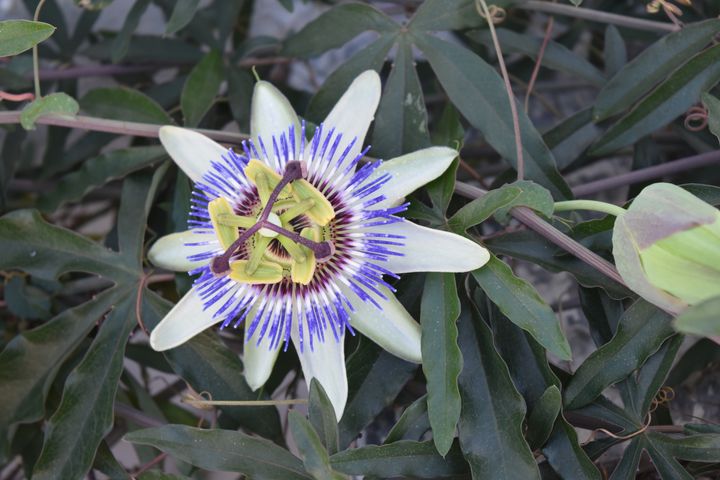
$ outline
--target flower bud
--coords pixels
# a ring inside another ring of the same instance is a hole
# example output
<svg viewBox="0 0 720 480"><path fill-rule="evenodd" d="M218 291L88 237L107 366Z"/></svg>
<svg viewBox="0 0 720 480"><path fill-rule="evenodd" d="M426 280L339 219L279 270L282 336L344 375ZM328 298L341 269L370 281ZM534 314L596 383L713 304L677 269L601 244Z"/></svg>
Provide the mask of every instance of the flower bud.
<svg viewBox="0 0 720 480"><path fill-rule="evenodd" d="M720 294L720 211L680 187L665 183L658 183L646 187L633 202L626 213L616 219L613 235L613 253L618 271L625 281L628 287L648 301L676 315L687 307Z"/></svg>

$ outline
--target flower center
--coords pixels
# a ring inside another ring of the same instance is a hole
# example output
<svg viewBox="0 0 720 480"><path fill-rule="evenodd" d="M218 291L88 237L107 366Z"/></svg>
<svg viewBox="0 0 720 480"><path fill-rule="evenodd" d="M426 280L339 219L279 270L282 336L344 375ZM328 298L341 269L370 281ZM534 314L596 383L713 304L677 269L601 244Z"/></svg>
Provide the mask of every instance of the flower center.
<svg viewBox="0 0 720 480"><path fill-rule="evenodd" d="M237 215L227 198L219 197L209 203L208 212L216 234L225 251L222 255L213 258L210 264L211 271L217 276L228 276L239 283L264 284L278 283L287 278L296 283L307 285L313 278L317 264L328 260L334 255L335 247L326 237L328 223L335 218L335 211L324 195L305 179L304 165L297 161L289 161L282 177L265 164L257 160L251 160L245 169L245 176L257 187L260 211L252 216Z"/></svg>

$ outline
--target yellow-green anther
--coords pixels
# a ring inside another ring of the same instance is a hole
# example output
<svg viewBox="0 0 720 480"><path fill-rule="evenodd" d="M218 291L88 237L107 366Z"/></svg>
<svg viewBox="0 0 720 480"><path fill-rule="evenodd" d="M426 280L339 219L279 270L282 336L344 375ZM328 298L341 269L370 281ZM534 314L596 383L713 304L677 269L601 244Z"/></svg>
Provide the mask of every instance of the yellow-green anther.
<svg viewBox="0 0 720 480"><path fill-rule="evenodd" d="M296 203L280 215L280 220L285 224L300 215L305 213L314 207L316 203L314 199L307 199L297 203Z"/></svg>
<svg viewBox="0 0 720 480"><path fill-rule="evenodd" d="M225 213L217 215L217 221L222 225L234 227L238 227L246 229L251 227L255 224L257 220L252 217L241 216L233 214L228 214Z"/></svg>
<svg viewBox="0 0 720 480"><path fill-rule="evenodd" d="M335 216L333 207L323 194L308 182L303 179L292 182L294 198L299 201L307 200L311 199L315 202L312 208L311 208L304 213L317 225L323 226L327 225Z"/></svg>
<svg viewBox="0 0 720 480"><path fill-rule="evenodd" d="M280 282L283 277L283 270L281 266L275 263L264 261L260 262L257 269L251 274L247 273L246 268L248 260L239 260L230 264L231 271L229 277L234 280L241 283L258 284L272 284Z"/></svg>
<svg viewBox="0 0 720 480"><path fill-rule="evenodd" d="M297 204L297 201L293 198L279 200L274 203L272 207L272 212L277 213L288 209Z"/></svg>
<svg viewBox="0 0 720 480"><path fill-rule="evenodd" d="M307 258L305 252L307 249L297 244L290 239L282 235L278 235L280 236L276 237L281 244L291 257L295 260L300 262L304 262Z"/></svg>
<svg viewBox="0 0 720 480"><path fill-rule="evenodd" d="M254 245L247 264L246 265L245 270L248 275L254 274L263 258L265 252L269 246L272 238L261 235L255 235L254 240Z"/></svg>
<svg viewBox="0 0 720 480"><path fill-rule="evenodd" d="M301 262L294 259L291 266L291 278L293 282L299 283L305 285L310 283L314 275L316 264L314 252L308 248L301 246L299 247L305 252L307 257L305 261ZM300 235L308 240L319 241L320 239L320 235L318 229L305 227L301 232Z"/></svg>
<svg viewBox="0 0 720 480"><path fill-rule="evenodd" d="M227 225L222 223L218 218L222 215L234 215L234 212L229 202L224 197L220 197L208 203L208 211L213 227L224 250L225 249L229 248L233 243L239 237L239 233L237 227Z"/></svg>
<svg viewBox="0 0 720 480"><path fill-rule="evenodd" d="M267 176L262 172L258 172L254 177L255 182L262 205L266 205L269 199L272 189L268 180Z"/></svg>
<svg viewBox="0 0 720 480"><path fill-rule="evenodd" d="M244 172L246 176L258 189L262 204L266 205L268 199L273 189L279 184L282 179L280 175L267 165L253 158L245 168ZM280 197L285 198L290 197L292 192L292 187L289 184L282 189Z"/></svg>

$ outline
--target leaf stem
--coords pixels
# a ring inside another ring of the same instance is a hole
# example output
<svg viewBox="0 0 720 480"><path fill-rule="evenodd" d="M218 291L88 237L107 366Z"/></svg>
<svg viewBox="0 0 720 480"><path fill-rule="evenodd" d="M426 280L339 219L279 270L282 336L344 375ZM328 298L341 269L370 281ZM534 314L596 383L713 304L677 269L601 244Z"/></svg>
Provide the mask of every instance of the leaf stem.
<svg viewBox="0 0 720 480"><path fill-rule="evenodd" d="M33 46L32 54L33 62L33 71L35 94L35 99L41 99L41 94L39 72L38 45L37 44ZM35 10L33 19L36 23L39 18L40 12L46 0L40 0Z"/></svg>
<svg viewBox="0 0 720 480"><path fill-rule="evenodd" d="M648 20L610 13L600 11L586 8L535 0L528 0L514 5L513 8L566 16L588 20L600 23L611 24L634 29L661 32L671 32L678 31L679 27L671 23Z"/></svg>
<svg viewBox="0 0 720 480"><path fill-rule="evenodd" d="M516 157L517 179L521 181L524 177L524 163L522 141L516 102L510 82L499 41L494 27L493 18L487 5L485 0L476 0L475 4L478 11L487 21L495 49L509 101L513 123L516 148Z"/></svg>
<svg viewBox="0 0 720 480"><path fill-rule="evenodd" d="M621 216L627 211L621 207L604 202L592 200L571 200L569 201L563 201L555 202L554 207L554 211L557 212L579 210L586 210L604 213L615 216Z"/></svg>

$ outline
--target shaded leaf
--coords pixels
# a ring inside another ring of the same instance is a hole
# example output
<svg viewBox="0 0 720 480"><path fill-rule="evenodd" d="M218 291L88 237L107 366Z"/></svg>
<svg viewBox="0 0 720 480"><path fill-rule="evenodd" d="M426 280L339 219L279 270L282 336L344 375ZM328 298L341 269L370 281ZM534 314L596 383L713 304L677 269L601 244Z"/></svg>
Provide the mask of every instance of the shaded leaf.
<svg viewBox="0 0 720 480"><path fill-rule="evenodd" d="M486 294L512 322L529 333L544 347L563 359L569 359L573 356L569 345L560 327L559 320L553 311L542 299L532 285L523 279L515 276L509 266L493 255L490 260L485 266L472 272L474 278Z"/></svg>
<svg viewBox="0 0 720 480"><path fill-rule="evenodd" d="M622 457L613 471L610 480L632 480L636 479L637 472L642 453L643 452L644 442L642 438L634 438L623 453Z"/></svg>
<svg viewBox="0 0 720 480"><path fill-rule="evenodd" d="M253 478L270 480L283 479L292 480L313 478L304 471L302 462L288 451L265 439L251 436L235 431L214 429L208 430L178 425L167 425L160 427L134 431L124 436L125 440L137 444L153 446L179 459L204 469L214 471L229 471L243 473Z"/></svg>
<svg viewBox="0 0 720 480"><path fill-rule="evenodd" d="M333 479L341 479L345 477L332 471L328 454L323 445L317 433L307 419L297 411L291 410L288 415L288 423L290 431L303 459L303 463L306 471L312 474L313 477L318 480Z"/></svg>
<svg viewBox="0 0 720 480"><path fill-rule="evenodd" d="M354 439L365 426L369 423L388 405L396 398L398 394L417 369L417 365L400 359L387 352L370 341L361 342L360 346L346 361L349 388L347 406L338 426L340 437L340 447L344 448Z"/></svg>
<svg viewBox="0 0 720 480"><path fill-rule="evenodd" d="M388 434L384 442L386 444L392 443L401 440L418 440L430 427L427 402L427 395L423 395L406 408L405 410Z"/></svg>
<svg viewBox="0 0 720 480"><path fill-rule="evenodd" d="M591 354L578 368L565 388L564 397L566 408L573 409L586 405L591 402L607 387L625 378L642 365L648 357L658 350L660 346L673 332L670 322L670 316L647 302L638 299L624 314L613 339Z"/></svg>
<svg viewBox="0 0 720 480"><path fill-rule="evenodd" d="M55 30L54 26L47 23L25 20L5 20L0 22L0 57L7 57L17 55L29 49L48 38L52 35Z"/></svg>
<svg viewBox="0 0 720 480"><path fill-rule="evenodd" d="M79 111L79 106L76 100L64 93L58 92L37 99L24 107L21 114L20 119L21 125L27 130L31 130L35 128L35 123L38 118L47 115L61 115L74 116Z"/></svg>
<svg viewBox="0 0 720 480"><path fill-rule="evenodd" d="M372 140L373 152L376 156L388 159L426 147L430 145L428 130L426 106L419 78L415 68L411 45L408 41L406 36L400 36L397 53L389 76L385 84L383 94L375 118Z"/></svg>
<svg viewBox="0 0 720 480"><path fill-rule="evenodd" d="M444 458L438 454L432 442L417 442L404 440L381 446L366 446L342 451L330 457L331 464L336 470L352 475L379 476L383 478L402 476L413 478L439 478L463 474L468 471L467 464L464 460L456 444Z"/></svg>
<svg viewBox="0 0 720 480"><path fill-rule="evenodd" d="M164 125L174 123L170 117L158 103L138 90L125 87L106 87L90 90L79 102L82 110L96 117L134 122L160 124Z"/></svg>
<svg viewBox="0 0 720 480"><path fill-rule="evenodd" d="M348 3L335 6L308 24L301 30L288 38L284 43L282 53L287 56L309 58L334 48L340 47L361 33L369 30L381 33L395 32L399 30L400 25L379 10L370 5L359 3Z"/></svg>
<svg viewBox="0 0 720 480"><path fill-rule="evenodd" d="M550 40L545 47L542 59L542 66L549 69L567 73L576 78L581 78L594 85L603 86L606 82L604 74L588 61L560 43ZM505 52L517 52L526 55L535 61L541 48L543 39L533 35L519 33L499 27L496 31L499 42ZM493 42L488 30L470 33L469 37L491 47Z"/></svg>
<svg viewBox="0 0 720 480"><path fill-rule="evenodd" d="M199 0L178 0L174 7L171 15L166 25L165 32L166 35L174 34L183 28L192 20L199 5Z"/></svg>
<svg viewBox="0 0 720 480"><path fill-rule="evenodd" d="M708 93L702 93L701 98L702 102L708 112L708 127L711 133L713 133L720 141L720 99L717 98Z"/></svg>
<svg viewBox="0 0 720 480"><path fill-rule="evenodd" d="M181 98L181 106L185 121L185 125L191 127L196 127L213 104L223 78L223 68L222 57L218 51L214 50L209 53L193 68L188 77L182 91Z"/></svg>
<svg viewBox="0 0 720 480"><path fill-rule="evenodd" d="M478 14L474 0L425 0L419 7L407 27L412 31L426 31L459 30L471 27L476 27L485 24L485 20ZM507 7L511 2L507 0L493 0L493 4L499 7Z"/></svg>
<svg viewBox="0 0 720 480"><path fill-rule="evenodd" d="M421 343L423 363L423 371L427 380L427 408L435 445L439 453L445 456L451 447L460 415L461 401L458 386L458 377L462 369L463 361L457 342L458 336L456 322L460 313L460 304L457 293L454 273L427 273L425 281L421 305L421 324L422 330Z"/></svg>
<svg viewBox="0 0 720 480"><path fill-rule="evenodd" d="M539 448L544 445L552 432L555 421L561 409L562 403L562 397L559 388L554 385L550 385L543 394L538 399L527 420L528 430L526 437L528 443L532 450Z"/></svg>
<svg viewBox="0 0 720 480"><path fill-rule="evenodd" d="M469 228L483 222L492 216L495 212L501 208L511 206L522 194L522 189L516 186L509 184L490 191L486 194L474 200L460 208L448 221L449 226L457 233L463 233Z"/></svg>
<svg viewBox="0 0 720 480"><path fill-rule="evenodd" d="M309 409L309 420L313 427L318 433L323 444L330 455L336 453L339 449L338 428L333 406L323 388L317 379L313 378L310 386L308 411Z"/></svg>
<svg viewBox="0 0 720 480"><path fill-rule="evenodd" d="M33 479L83 478L91 466L97 449L104 436L110 431L113 421L113 405L123 363L125 345L131 330L136 324L134 295L124 299L114 308L103 322L96 337L81 362L67 379L60 405L48 422L43 449L34 470Z"/></svg>
<svg viewBox="0 0 720 480"><path fill-rule="evenodd" d="M481 131L486 141L515 167L517 159L512 118L503 81L493 67L466 48L425 34L413 36L417 46L424 53L437 77L453 103L470 123ZM519 118L522 137L523 153L527 178L536 182L551 190L555 198L568 198L572 196L569 188L557 170L552 154L523 110L519 108Z"/></svg>
<svg viewBox="0 0 720 480"><path fill-rule="evenodd" d="M632 105L641 97L661 81L665 81L672 72L689 58L711 42L713 36L720 30L720 19L711 19L701 22L693 23L678 31L669 34L654 43L622 68L607 84L599 93L593 111L595 121L600 121L623 111Z"/></svg>
<svg viewBox="0 0 720 480"><path fill-rule="evenodd" d="M604 43L604 50L603 54L605 66L605 72L610 79L623 68L627 63L627 49L622 36L618 28L613 25L608 25L605 30Z"/></svg>
<svg viewBox="0 0 720 480"><path fill-rule="evenodd" d="M162 146L144 146L142 147L130 147L126 149L116 150L85 161L80 169L63 177L54 190L40 198L38 205L43 211L53 211L64 203L79 200L90 191L113 180L122 178L131 173L156 163L167 156Z"/></svg>
<svg viewBox="0 0 720 480"><path fill-rule="evenodd" d="M111 58L113 63L117 63L125 57L128 51L131 37L135 32L139 24L141 18L144 14L150 4L150 0L135 0L132 5L118 34L115 38L113 42Z"/></svg>
<svg viewBox="0 0 720 480"><path fill-rule="evenodd" d="M392 33L387 33L382 35L376 40L356 53L334 71L330 75L310 101L307 110L307 117L319 122L323 121L334 105L354 79L362 72L370 69L379 72L383 65L387 54L395 43L398 34Z"/></svg>
<svg viewBox="0 0 720 480"><path fill-rule="evenodd" d="M699 100L701 93L715 85L720 79L720 44L700 53L691 59L684 65L675 71L633 109L610 128L592 147L590 153L594 155L604 155L631 144L648 134L666 125L685 112Z"/></svg>
<svg viewBox="0 0 720 480"><path fill-rule="evenodd" d="M531 451L523 436L522 425L525 413L525 403L513 385L507 367L493 345L492 334L482 319L473 319L469 308L464 308L459 319L459 343L463 358L463 369L459 379L462 407L458 428L461 449L470 466L473 478L522 479L541 478Z"/></svg>

